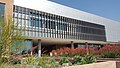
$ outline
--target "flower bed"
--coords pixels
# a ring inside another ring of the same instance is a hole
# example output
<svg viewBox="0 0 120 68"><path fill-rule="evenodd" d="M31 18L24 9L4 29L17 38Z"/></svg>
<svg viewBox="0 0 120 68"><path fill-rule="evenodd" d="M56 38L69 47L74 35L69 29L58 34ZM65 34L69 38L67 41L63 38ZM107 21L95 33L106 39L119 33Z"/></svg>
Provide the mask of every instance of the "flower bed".
<svg viewBox="0 0 120 68"><path fill-rule="evenodd" d="M88 49L89 55L85 55L87 54L87 49L85 48L77 48L73 49L69 48L62 48L54 50L51 52L53 55L52 57L48 58L45 57L37 58L28 54L29 55L12 55L11 57L2 59L1 62L5 62L5 66L7 64L8 66L13 65L19 66L23 66L27 65L31 67L31 66L34 67L52 68L56 68L57 66L57 68L67 66L81 65L85 64L96 63L97 59L96 61L96 56L104 58L120 58L120 46L118 46L114 45L116 46L106 45L105 46L99 49L97 48L90 48ZM57 60L53 57L62 57L60 58L56 58L60 60ZM0 65L1 68L5 68L3 67L1 67Z"/></svg>
<svg viewBox="0 0 120 68"><path fill-rule="evenodd" d="M53 55L54 56L67 56L71 57L75 55L79 55L83 56L87 54L87 49L85 48L78 48L74 49L68 48L62 48L54 50L51 52ZM89 48L89 53L93 54L97 54L98 53L98 49L93 47L94 48Z"/></svg>
<svg viewBox="0 0 120 68"><path fill-rule="evenodd" d="M105 46L99 49L94 47L88 49L89 54L95 55L100 57L107 58L120 58L120 46L118 45L105 45ZM51 52L53 56L61 56L72 57L76 55L78 55L85 56L87 53L87 48L77 48L73 49L69 48L62 48L54 50Z"/></svg>
<svg viewBox="0 0 120 68"><path fill-rule="evenodd" d="M9 58L11 59L7 58L5 58L10 60L11 61L7 61L6 60L5 65L7 65L7 67L5 67L6 68L10 66L13 66L14 65L18 67L25 67L26 66L35 67L50 68L59 68L60 67L61 68L62 67L76 65L88 64L96 62L96 58L95 57L91 55L87 55L83 57L79 55L75 56L71 59L70 59L67 57L62 57L58 59L60 60L57 60L53 57L48 58L44 57L37 58L33 57L25 57L20 59L22 60L20 60L16 58ZM0 66L0 68L4 68L4 67ZM2 65L4 65L3 63ZM3 62L4 64L4 61Z"/></svg>

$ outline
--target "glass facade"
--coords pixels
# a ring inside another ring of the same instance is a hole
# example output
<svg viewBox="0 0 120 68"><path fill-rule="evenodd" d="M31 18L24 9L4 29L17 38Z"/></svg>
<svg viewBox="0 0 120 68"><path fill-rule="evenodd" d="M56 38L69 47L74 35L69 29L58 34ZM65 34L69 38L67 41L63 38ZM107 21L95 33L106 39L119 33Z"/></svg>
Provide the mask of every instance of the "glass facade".
<svg viewBox="0 0 120 68"><path fill-rule="evenodd" d="M14 43L14 47L12 47L12 52L15 53L17 52L20 53L24 50L28 51L28 50L32 48L32 44L33 44L31 40L25 40L27 41L16 42ZM19 47L21 48L18 48Z"/></svg>
<svg viewBox="0 0 120 68"><path fill-rule="evenodd" d="M0 22L4 22L4 16L5 4L1 3L0 4Z"/></svg>
<svg viewBox="0 0 120 68"><path fill-rule="evenodd" d="M35 37L42 37L53 38L70 39L81 40L85 40L102 41L106 41L105 26L91 23L89 22L84 21L70 18L57 15L49 13L44 12L31 9L18 6L14 6L14 25L17 25L18 28L23 28L25 27L24 35L26 36Z"/></svg>

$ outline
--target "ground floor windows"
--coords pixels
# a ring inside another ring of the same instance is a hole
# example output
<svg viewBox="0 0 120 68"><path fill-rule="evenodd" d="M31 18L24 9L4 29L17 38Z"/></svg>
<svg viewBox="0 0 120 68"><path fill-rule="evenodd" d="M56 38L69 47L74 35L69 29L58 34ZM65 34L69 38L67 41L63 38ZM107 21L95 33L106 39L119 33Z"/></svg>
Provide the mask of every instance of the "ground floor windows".
<svg viewBox="0 0 120 68"><path fill-rule="evenodd" d="M26 51L27 52L32 49L33 42L30 40L25 40L27 41L16 42L14 45L14 47L12 47L12 52L14 53L19 52L17 53L22 53L22 51Z"/></svg>

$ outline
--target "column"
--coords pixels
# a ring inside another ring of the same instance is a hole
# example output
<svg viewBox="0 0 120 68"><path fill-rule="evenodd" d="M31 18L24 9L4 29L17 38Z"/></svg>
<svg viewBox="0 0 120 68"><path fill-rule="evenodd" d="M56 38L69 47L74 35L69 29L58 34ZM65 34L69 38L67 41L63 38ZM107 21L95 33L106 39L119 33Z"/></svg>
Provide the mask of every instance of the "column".
<svg viewBox="0 0 120 68"><path fill-rule="evenodd" d="M71 43L71 48L74 49L74 44L72 40Z"/></svg>
<svg viewBox="0 0 120 68"><path fill-rule="evenodd" d="M38 43L38 57L41 57L41 40L39 38Z"/></svg>
<svg viewBox="0 0 120 68"><path fill-rule="evenodd" d="M87 55L89 55L89 49L88 42L85 42L86 47L87 51Z"/></svg>
<svg viewBox="0 0 120 68"><path fill-rule="evenodd" d="M30 40L31 42L30 41L31 45L31 49L30 54L33 55L33 49L32 51L33 45L33 40Z"/></svg>

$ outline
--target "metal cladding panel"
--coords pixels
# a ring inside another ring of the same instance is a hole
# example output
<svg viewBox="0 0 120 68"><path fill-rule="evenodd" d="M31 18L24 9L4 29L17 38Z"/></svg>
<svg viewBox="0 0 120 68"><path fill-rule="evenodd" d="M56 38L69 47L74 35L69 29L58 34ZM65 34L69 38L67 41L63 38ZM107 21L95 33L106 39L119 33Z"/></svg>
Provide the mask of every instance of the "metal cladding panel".
<svg viewBox="0 0 120 68"><path fill-rule="evenodd" d="M93 23L104 25L105 25L106 31L106 33L107 41L116 42L120 41L120 27L119 29L120 25L120 22L115 21L105 18L92 14L85 12L75 9L65 6L52 2L45 0L15 0L14 3L14 5L16 5L24 7L33 9L46 12L54 14L63 16L75 19L86 21Z"/></svg>

